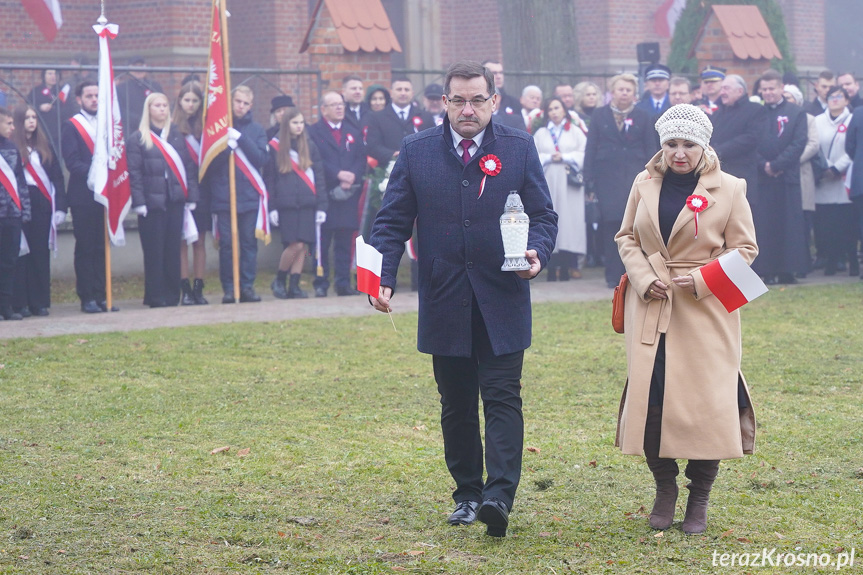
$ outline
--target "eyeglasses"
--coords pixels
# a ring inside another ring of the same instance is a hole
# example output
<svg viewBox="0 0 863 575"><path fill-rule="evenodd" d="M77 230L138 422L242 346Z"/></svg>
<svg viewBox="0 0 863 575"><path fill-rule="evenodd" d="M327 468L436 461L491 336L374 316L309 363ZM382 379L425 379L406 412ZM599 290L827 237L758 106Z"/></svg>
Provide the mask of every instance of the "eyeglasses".
<svg viewBox="0 0 863 575"><path fill-rule="evenodd" d="M334 107L336 108L345 107L345 103L343 102L338 102L334 103L324 104L324 107Z"/></svg>
<svg viewBox="0 0 863 575"><path fill-rule="evenodd" d="M828 101L837 101L844 100L845 98L844 94L840 93L835 93L828 97Z"/></svg>
<svg viewBox="0 0 863 575"><path fill-rule="evenodd" d="M486 102L492 98L491 96L485 98L481 97L476 97L472 99L468 100L463 99L458 97L454 98L447 98L448 103L458 109L463 109L469 102L473 109L477 109L482 107Z"/></svg>

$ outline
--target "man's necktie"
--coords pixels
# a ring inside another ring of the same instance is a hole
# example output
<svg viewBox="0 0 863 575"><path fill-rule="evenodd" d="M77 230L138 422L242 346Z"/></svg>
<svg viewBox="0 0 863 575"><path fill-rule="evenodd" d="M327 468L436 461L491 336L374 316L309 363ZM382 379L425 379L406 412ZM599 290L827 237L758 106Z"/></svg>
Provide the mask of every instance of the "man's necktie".
<svg viewBox="0 0 863 575"><path fill-rule="evenodd" d="M401 112L400 110L400 117L402 121L405 121L406 119L406 112L402 110Z"/></svg>
<svg viewBox="0 0 863 575"><path fill-rule="evenodd" d="M460 143L463 149L462 158L464 164L470 163L471 156L468 150L474 144L473 140L467 139L463 139Z"/></svg>
<svg viewBox="0 0 863 575"><path fill-rule="evenodd" d="M659 102L655 102L655 110L656 112L660 112L662 107L661 103Z"/></svg>
<svg viewBox="0 0 863 575"><path fill-rule="evenodd" d="M338 147L339 144L340 146L341 140L341 133L340 128L331 127L331 132L334 139Z"/></svg>

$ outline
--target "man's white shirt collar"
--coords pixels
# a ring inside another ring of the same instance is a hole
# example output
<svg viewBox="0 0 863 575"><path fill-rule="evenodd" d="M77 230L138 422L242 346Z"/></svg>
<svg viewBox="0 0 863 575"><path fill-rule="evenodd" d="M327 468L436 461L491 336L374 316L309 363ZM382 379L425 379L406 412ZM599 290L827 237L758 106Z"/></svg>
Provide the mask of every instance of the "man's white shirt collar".
<svg viewBox="0 0 863 575"><path fill-rule="evenodd" d="M473 144L467 149L473 158L473 156L481 145L484 138L485 129L473 137L472 136ZM455 148L460 157L462 153L462 149L460 144L465 138L456 132L451 125L449 127L453 140Z"/></svg>

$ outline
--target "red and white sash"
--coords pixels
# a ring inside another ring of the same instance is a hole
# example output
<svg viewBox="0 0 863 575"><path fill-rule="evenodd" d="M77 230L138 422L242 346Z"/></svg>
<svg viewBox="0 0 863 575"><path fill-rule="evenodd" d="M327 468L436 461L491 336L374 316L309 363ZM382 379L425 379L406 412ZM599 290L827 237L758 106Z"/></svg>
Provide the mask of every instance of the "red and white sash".
<svg viewBox="0 0 863 575"><path fill-rule="evenodd" d="M263 180L259 172L249 160L242 150L239 147L234 150L236 160L236 164L239 169L246 177L259 194L259 207L256 225L256 237L268 244L270 240L270 232L268 216L268 194Z"/></svg>
<svg viewBox="0 0 863 575"><path fill-rule="evenodd" d="M94 126L90 122L82 113L79 113L70 118L70 121L76 128L87 146L91 154L93 154L95 150L95 145L96 131Z"/></svg>
<svg viewBox="0 0 863 575"><path fill-rule="evenodd" d="M169 168L180 184L186 199L188 199L188 182L184 164L176 149L168 142L166 138L169 132L169 125L162 129L162 135L151 133L152 139L155 146L161 153ZM183 239L189 244L193 243L198 240L198 232L191 209L184 209L183 232Z"/></svg>
<svg viewBox="0 0 863 575"><path fill-rule="evenodd" d="M185 136L186 145L192 157L195 161L198 166L200 166L201 143L193 136L190 134Z"/></svg>
<svg viewBox="0 0 863 575"><path fill-rule="evenodd" d="M280 141L278 137L279 136L274 136L268 143L269 146L277 152L279 151L280 147Z"/></svg>
<svg viewBox="0 0 863 575"><path fill-rule="evenodd" d="M316 193L316 188L314 178L314 174L311 167L305 170L301 169L298 163L299 158L298 154L295 150L291 150L290 153L292 166L293 170L311 190L314 196Z"/></svg>
<svg viewBox="0 0 863 575"><path fill-rule="evenodd" d="M13 168L8 163L2 155L0 155L0 186L6 190L19 210L20 212L22 209L21 201L19 196L18 183Z"/></svg>
<svg viewBox="0 0 863 575"><path fill-rule="evenodd" d="M49 248L56 251L57 247L56 237L57 233L56 225L53 215L56 211L55 194L55 188L49 177L41 164L41 160L37 151L31 149L30 154L29 162L25 167L25 176L28 186L36 187L51 204L51 225L49 231Z"/></svg>

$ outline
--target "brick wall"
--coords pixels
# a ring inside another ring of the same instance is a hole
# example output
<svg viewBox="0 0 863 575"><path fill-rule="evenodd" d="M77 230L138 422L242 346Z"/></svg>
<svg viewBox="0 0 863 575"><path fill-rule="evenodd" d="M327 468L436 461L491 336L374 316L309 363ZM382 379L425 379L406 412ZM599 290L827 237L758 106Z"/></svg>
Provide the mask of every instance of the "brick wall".
<svg viewBox="0 0 863 575"><path fill-rule="evenodd" d="M825 22L825 0L777 0L783 11L790 41L798 69L802 72L817 72L823 69L826 61L825 42L826 27Z"/></svg>
<svg viewBox="0 0 863 575"><path fill-rule="evenodd" d="M752 60L741 60L735 57L729 42L718 20L715 15L711 15L706 24L702 35L696 43L694 49L695 57L704 65L709 64L725 68L727 74L737 74L743 77L750 88L758 77L769 67L770 62L764 59Z"/></svg>
<svg viewBox="0 0 863 575"><path fill-rule="evenodd" d="M441 0L441 20L440 41L441 61L445 70L452 62L462 59L470 59L481 61L488 59L500 59L502 55L498 5L495 0L478 0L471 2L465 2L461 0Z"/></svg>

